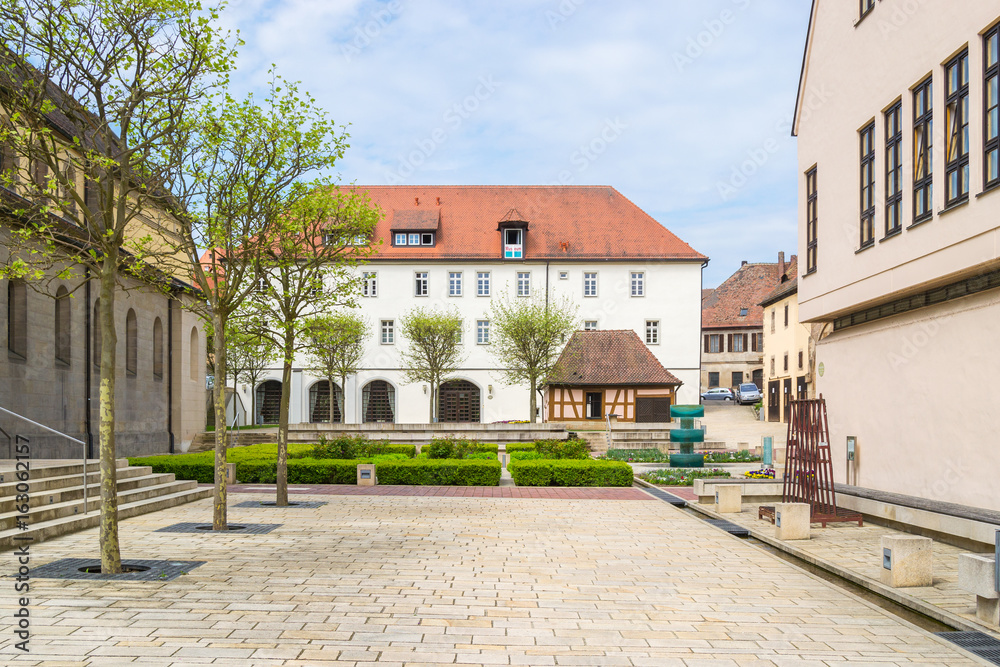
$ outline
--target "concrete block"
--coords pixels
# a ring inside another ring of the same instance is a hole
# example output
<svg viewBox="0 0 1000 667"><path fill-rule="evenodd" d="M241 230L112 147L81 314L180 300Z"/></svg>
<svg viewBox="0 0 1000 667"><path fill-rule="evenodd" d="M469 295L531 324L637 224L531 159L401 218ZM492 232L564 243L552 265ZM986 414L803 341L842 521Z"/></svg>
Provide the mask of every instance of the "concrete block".
<svg viewBox="0 0 1000 667"><path fill-rule="evenodd" d="M742 487L739 485L715 485L715 500L716 512L721 513L740 513L742 510Z"/></svg>
<svg viewBox="0 0 1000 667"><path fill-rule="evenodd" d="M996 584L995 556L991 554L959 554L959 584L961 588L982 598L995 600L1000 599Z"/></svg>
<svg viewBox="0 0 1000 667"><path fill-rule="evenodd" d="M994 599L981 597L977 596L977 618L992 626L1000 626L1000 599Z"/></svg>
<svg viewBox="0 0 1000 667"><path fill-rule="evenodd" d="M773 453L774 465L777 466L779 465L783 467L786 462L786 447L781 447L775 446L773 449Z"/></svg>
<svg viewBox="0 0 1000 667"><path fill-rule="evenodd" d="M896 536L884 536L881 541L880 557L882 564L880 579L883 584L896 588L915 587L929 587L933 585L933 542L930 538L898 535Z"/></svg>
<svg viewBox="0 0 1000 667"><path fill-rule="evenodd" d="M357 467L357 486L375 486L377 482L376 472L374 464L359 464Z"/></svg>
<svg viewBox="0 0 1000 667"><path fill-rule="evenodd" d="M777 503L775 507L775 538L782 541L801 540L810 539L811 506L807 503Z"/></svg>
<svg viewBox="0 0 1000 667"><path fill-rule="evenodd" d="M237 484L236 475L236 463L226 463L226 480L227 484Z"/></svg>
<svg viewBox="0 0 1000 667"><path fill-rule="evenodd" d="M695 479L693 483L693 490L694 494L700 497L706 495L707 493L705 489L705 479Z"/></svg>

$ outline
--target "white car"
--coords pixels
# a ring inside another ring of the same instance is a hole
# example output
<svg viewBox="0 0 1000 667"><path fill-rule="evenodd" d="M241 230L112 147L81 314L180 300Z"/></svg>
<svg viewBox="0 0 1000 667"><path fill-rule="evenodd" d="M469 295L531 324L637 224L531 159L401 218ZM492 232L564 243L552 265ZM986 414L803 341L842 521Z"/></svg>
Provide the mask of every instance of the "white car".
<svg viewBox="0 0 1000 667"><path fill-rule="evenodd" d="M756 384L752 383L743 383L736 389L736 399L738 403L742 405L747 404L754 404L762 400L762 395Z"/></svg>
<svg viewBox="0 0 1000 667"><path fill-rule="evenodd" d="M731 390L727 388L715 388L701 394L702 401L722 401L731 402L734 400L734 396Z"/></svg>

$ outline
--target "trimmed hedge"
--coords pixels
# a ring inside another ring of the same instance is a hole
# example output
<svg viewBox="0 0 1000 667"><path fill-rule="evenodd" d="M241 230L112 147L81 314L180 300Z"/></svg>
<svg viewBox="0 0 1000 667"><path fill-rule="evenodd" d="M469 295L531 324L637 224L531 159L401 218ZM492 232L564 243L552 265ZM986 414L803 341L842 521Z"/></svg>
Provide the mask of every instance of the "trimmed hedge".
<svg viewBox="0 0 1000 667"><path fill-rule="evenodd" d="M370 460L324 459L303 458L288 460L288 484L356 484L358 464L370 462ZM249 461L237 464L236 471L237 479L242 483L275 484L277 464L275 460L267 461Z"/></svg>
<svg viewBox="0 0 1000 667"><path fill-rule="evenodd" d="M427 447L421 449L421 453L427 453L430 459L462 459L472 453L488 453L497 454L499 445L490 443L483 443L476 440L453 438L434 438Z"/></svg>
<svg viewBox="0 0 1000 667"><path fill-rule="evenodd" d="M416 449L415 445L392 444L384 440L369 441L364 435L357 436L344 436L328 440L321 435L319 443L312 447L310 452L295 458L336 459L349 459L370 458L375 456L391 454L402 454L410 458L415 457Z"/></svg>
<svg viewBox="0 0 1000 667"><path fill-rule="evenodd" d="M545 456L535 451L531 450L528 451L522 450L509 453L509 460L513 461L534 460L545 459Z"/></svg>
<svg viewBox="0 0 1000 667"><path fill-rule="evenodd" d="M589 447L585 440L573 439L562 440L550 439L548 440L540 440L529 443L514 443L506 445L506 450L508 454L524 452L536 452L542 455L541 458L548 459L590 459Z"/></svg>
<svg viewBox="0 0 1000 667"><path fill-rule="evenodd" d="M508 454L516 452L534 452L536 449L536 442L531 442L529 443L512 443L506 445L506 450Z"/></svg>
<svg viewBox="0 0 1000 667"><path fill-rule="evenodd" d="M511 460L508 468L517 486L592 486L627 487L633 484L633 471L628 463L617 461L562 459L550 460Z"/></svg>
<svg viewBox="0 0 1000 667"><path fill-rule="evenodd" d="M498 460L427 459L425 460L393 461L377 464L376 471L379 484L395 485L486 486L498 486L501 478L501 467Z"/></svg>

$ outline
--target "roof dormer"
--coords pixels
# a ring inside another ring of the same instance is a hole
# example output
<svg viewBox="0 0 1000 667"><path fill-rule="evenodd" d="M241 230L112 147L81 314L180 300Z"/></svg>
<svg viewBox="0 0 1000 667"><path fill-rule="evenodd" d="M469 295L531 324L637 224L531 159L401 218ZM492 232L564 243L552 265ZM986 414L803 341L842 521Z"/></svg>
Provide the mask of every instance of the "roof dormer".
<svg viewBox="0 0 1000 667"><path fill-rule="evenodd" d="M391 227L393 246L435 246L437 241L437 235L440 224L440 208L431 209L394 209Z"/></svg>
<svg viewBox="0 0 1000 667"><path fill-rule="evenodd" d="M527 231L529 224L516 209L511 209L498 224L498 230L501 234L502 254L503 259L523 259Z"/></svg>

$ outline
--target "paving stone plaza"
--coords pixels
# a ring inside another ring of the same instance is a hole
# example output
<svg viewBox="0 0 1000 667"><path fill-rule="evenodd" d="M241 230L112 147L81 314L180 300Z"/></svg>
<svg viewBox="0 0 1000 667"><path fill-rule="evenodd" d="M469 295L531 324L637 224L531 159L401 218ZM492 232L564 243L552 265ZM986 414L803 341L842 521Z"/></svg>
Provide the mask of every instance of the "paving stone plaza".
<svg viewBox="0 0 1000 667"><path fill-rule="evenodd" d="M0 659L4 664L61 666L138 665L157 667L206 664L235 666L484 664L539 665L633 665L703 667L762 667L776 665L985 665L939 638L639 490L590 490L575 497L488 497L295 494L294 500L327 501L320 508L243 508L236 503L274 498L261 492L232 494L231 523L283 525L268 534L188 534L157 531L173 524L210 521L212 500L203 500L122 521L121 536L124 560L151 558L206 562L171 582L107 582L36 579L31 582L31 653L18 656L12 646L14 596L3 594ZM32 546L32 567L60 558L97 556L97 529L89 529ZM0 573L10 575L18 566L9 556Z"/></svg>

